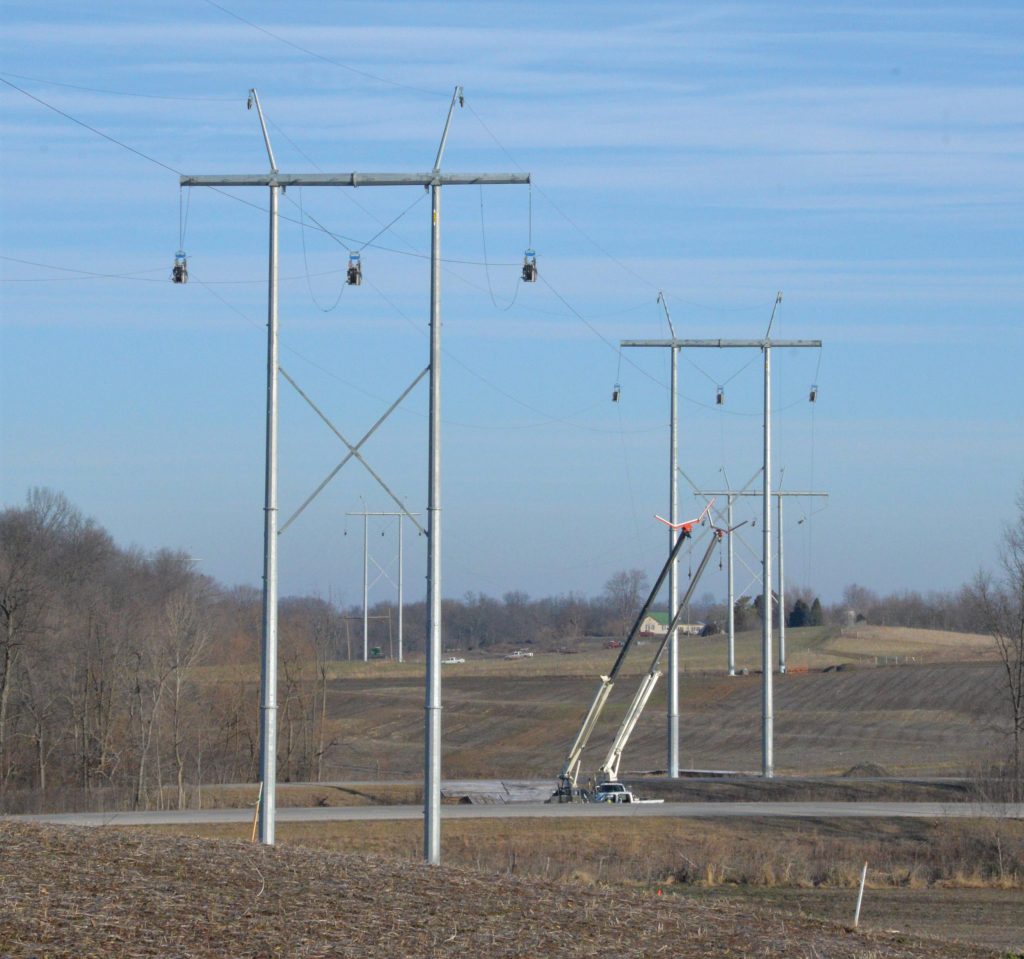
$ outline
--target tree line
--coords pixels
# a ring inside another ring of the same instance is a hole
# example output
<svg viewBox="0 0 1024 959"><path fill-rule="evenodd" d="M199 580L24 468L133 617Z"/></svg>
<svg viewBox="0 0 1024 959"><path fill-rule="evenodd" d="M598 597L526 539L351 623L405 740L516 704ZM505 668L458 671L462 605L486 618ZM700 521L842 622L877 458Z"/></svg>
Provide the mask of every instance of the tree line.
<svg viewBox="0 0 1024 959"><path fill-rule="evenodd" d="M80 809L100 803L141 808L190 805L197 782L253 782L258 771L258 664L262 613L261 592L249 587L227 588L199 572L186 554L167 550L148 552L118 546L106 530L81 514L60 492L32 490L23 506L0 511L0 810L17 811L56 803ZM279 606L279 774L283 780L319 780L352 770L350 749L343 769L338 744L331 739L327 704L331 662L363 658L363 610L314 596L283 598ZM515 590L497 598L476 593L443 601L444 641L448 650L499 650L518 647L572 649L588 638L623 638L649 592L645 573L628 569L612 575L595 597L572 593L537 599ZM787 593L787 625L797 626L859 619L881 624L993 633L1001 640L1008 679L1016 682L1015 753L1018 769L1024 724L1024 657L1020 656L1024 626L1013 619L1016 575L1024 585L1024 532L1009 542L1002 576L983 578L958 592L880 596L858 585L848 587L840 603L826 607L806 588ZM369 643L385 657L396 656L397 607L381 601L368 611ZM404 652L415 656L425 648L427 615L424 601L404 608ZM726 608L707 592L690 610L689 619L723 627ZM737 629L756 627L761 598L740 597L735 608Z"/></svg>

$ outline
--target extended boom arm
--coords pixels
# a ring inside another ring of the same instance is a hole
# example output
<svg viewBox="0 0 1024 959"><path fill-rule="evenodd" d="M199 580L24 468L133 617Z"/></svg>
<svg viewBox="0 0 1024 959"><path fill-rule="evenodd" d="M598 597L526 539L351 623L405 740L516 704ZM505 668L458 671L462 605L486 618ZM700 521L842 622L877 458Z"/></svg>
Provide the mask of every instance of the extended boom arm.
<svg viewBox="0 0 1024 959"><path fill-rule="evenodd" d="M559 778L555 795L560 802L572 801L577 789L577 782L582 755L611 691L626 656L640 630L641 626L663 585L673 562L679 553L685 541L691 535L685 531L677 540L632 628L629 633L609 674L600 678L600 684L567 757Z"/></svg>
<svg viewBox="0 0 1024 959"><path fill-rule="evenodd" d="M599 777L606 781L616 781L622 753L648 701L661 674L659 663L671 635L677 627L697 585L714 551L725 531L714 527L712 538L702 559L669 625L666 633L653 658L650 668L642 680L638 690L622 722L605 759L599 770Z"/></svg>

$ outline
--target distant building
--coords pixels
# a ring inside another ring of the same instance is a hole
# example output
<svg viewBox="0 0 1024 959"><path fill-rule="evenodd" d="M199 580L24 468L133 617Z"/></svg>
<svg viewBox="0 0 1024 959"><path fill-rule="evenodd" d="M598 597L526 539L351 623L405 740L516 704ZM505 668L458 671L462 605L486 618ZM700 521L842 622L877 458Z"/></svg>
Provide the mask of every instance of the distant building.
<svg viewBox="0 0 1024 959"><path fill-rule="evenodd" d="M666 635L670 619L667 611L661 612L656 611L648 614L641 623L640 636L651 637L661 637ZM702 621L697 623L680 623L677 628L679 633L685 635L700 635L705 625Z"/></svg>

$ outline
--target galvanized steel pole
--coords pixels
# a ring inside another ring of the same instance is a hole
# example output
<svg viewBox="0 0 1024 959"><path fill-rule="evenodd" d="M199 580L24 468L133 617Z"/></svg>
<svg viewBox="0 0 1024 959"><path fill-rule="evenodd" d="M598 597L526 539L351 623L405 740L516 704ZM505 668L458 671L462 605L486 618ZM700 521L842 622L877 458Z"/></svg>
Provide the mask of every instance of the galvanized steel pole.
<svg viewBox="0 0 1024 959"><path fill-rule="evenodd" d="M668 671L669 675L668 702L668 769L670 778L679 778L679 669L678 628L673 628L669 641ZM671 386L670 419L671 446L670 455L670 522L678 523L678 352L674 347L671 351ZM678 599L678 557L672 561L669 574L669 611L670 623L676 618ZM670 552L680 533L669 528Z"/></svg>
<svg viewBox="0 0 1024 959"><path fill-rule="evenodd" d="M441 393L440 372L440 340L441 328L440 305L440 184L431 184L432 212L430 328L429 430L428 519L428 618L425 719L424 814L424 858L431 864L440 864L441 711L441 485L440 412Z"/></svg>
<svg viewBox="0 0 1024 959"><path fill-rule="evenodd" d="M794 348L821 348L821 340L774 340L770 339L771 323L764 339L679 339L674 336L671 340L621 340L620 347L672 348L674 354L678 349L701 348L756 348L764 351L765 365L765 418L764 449L765 471L770 467L770 350L773 345ZM764 519L763 556L765 591L763 602L767 608L762 639L762 658L766 680L763 687L762 702L762 737L763 769L766 776L772 776L772 701L771 678L771 636L770 584L771 572L770 503L771 497L770 482L766 480L764 496ZM781 301L781 293L776 300L776 307ZM671 753L671 730L669 736ZM763 648L766 642L769 648Z"/></svg>
<svg viewBox="0 0 1024 959"><path fill-rule="evenodd" d="M264 571L260 722L261 726L260 755L261 785L258 821L260 843L273 846L275 840L276 806L277 679L278 619L277 505L278 487L278 401L279 339L278 284L279 186L269 182L268 316L267 387L264 528ZM257 92L251 88L248 106L255 104L267 152L271 175L278 172Z"/></svg>
<svg viewBox="0 0 1024 959"><path fill-rule="evenodd" d="M276 549L277 475L277 220L278 190L290 186L428 186L432 192L430 422L430 462L428 484L428 651L426 700L425 857L432 863L440 862L440 683L441 625L440 560L440 185L530 184L529 173L441 173L440 166L454 105L462 100L462 87L456 89L433 170L429 173L347 173L281 174L277 169L255 90L250 94L258 109L271 166L271 174L180 175L180 186L269 186L271 191L270 355L268 362L267 465L264 578L264 623L261 708L261 778L265 792L260 811L260 837L267 845L274 842L276 767L277 599L277 553Z"/></svg>
<svg viewBox="0 0 1024 959"><path fill-rule="evenodd" d="M673 626L668 641L667 740L667 768L670 779L679 777L679 687L678 628ZM670 402L669 515L671 524L678 523L678 350L674 345L670 350ZM675 623L678 603L678 557L672 559L669 570L669 624ZM669 310L663 294L658 293L674 343L676 337ZM672 554L680 533L669 528L669 550Z"/></svg>
<svg viewBox="0 0 1024 959"><path fill-rule="evenodd" d="M364 588L363 599L364 621L364 661L368 661L368 644L366 640L368 633L368 597L369 575L368 535L367 522L370 515L382 517L396 517L398 521L398 571L397 575L398 633L398 662L404 662L403 642L404 638L404 518L413 518L421 514L404 510L400 512L392 511L369 511L365 509L361 512L351 512L345 515L354 516L362 516L364 520ZM390 578L378 562L376 563L382 574Z"/></svg>
<svg viewBox="0 0 1024 959"><path fill-rule="evenodd" d="M777 514L778 528L777 532L778 554L778 602L780 623L779 624L779 668L780 674L786 674L786 655L785 622L786 616L784 562L783 509L783 496L779 495L777 499Z"/></svg>
<svg viewBox="0 0 1024 959"><path fill-rule="evenodd" d="M364 524L363 567L363 661L368 663L368 624L369 620L368 607L369 570L368 555L368 514L365 510L363 514Z"/></svg>
<svg viewBox="0 0 1024 959"><path fill-rule="evenodd" d="M727 580L728 608L727 612L728 634L728 652L727 663L729 676L735 676L735 656L734 577L733 552L733 536L729 535L727 549ZM727 501L727 529L732 530L733 526L733 497L729 493Z"/></svg>
<svg viewBox="0 0 1024 959"><path fill-rule="evenodd" d="M779 561L778 580L779 606L785 611L785 600L784 557L783 553L784 535L782 527L782 507L781 500L787 497L827 497L828 493L817 491L787 491L775 490L770 495L780 501L778 517L779 529ZM729 510L727 524L731 529L732 523L732 498L737 497L763 497L763 491L749 491L744 489L736 491L728 490L723 491L707 490L694 491L696 496L707 497L728 496ZM780 672L786 672L785 651L785 619L783 614L780 626ZM730 675L734 675L734 663L733 658L734 620L730 607L729 630L729 649ZM732 565L732 554L731 549L733 540L730 536L729 545L729 602L733 604Z"/></svg>
<svg viewBox="0 0 1024 959"><path fill-rule="evenodd" d="M260 760L262 799L259 810L259 837L262 844L273 845L275 841L276 798L278 567L277 556L278 432L278 198L278 187L273 184L270 188L270 209L268 287L268 337L264 533L263 620L261 670L261 734Z"/></svg>
<svg viewBox="0 0 1024 959"><path fill-rule="evenodd" d="M762 657L762 775L767 778L773 778L773 700L772 677L772 552L771 529L771 401L770 346L767 339L762 347L764 356L763 491L763 530Z"/></svg>
<svg viewBox="0 0 1024 959"><path fill-rule="evenodd" d="M404 515L399 515L398 522L398 560L399 564L397 589L398 593L398 609L397 614L398 624L398 663L403 662L403 607L404 603L403 594L404 567L403 560L403 539Z"/></svg>

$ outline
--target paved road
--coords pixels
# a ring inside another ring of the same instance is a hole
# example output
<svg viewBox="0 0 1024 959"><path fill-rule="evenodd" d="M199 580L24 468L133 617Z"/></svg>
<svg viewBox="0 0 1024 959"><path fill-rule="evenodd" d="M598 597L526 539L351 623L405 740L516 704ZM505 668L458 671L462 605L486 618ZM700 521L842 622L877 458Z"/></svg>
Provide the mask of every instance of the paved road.
<svg viewBox="0 0 1024 959"><path fill-rule="evenodd" d="M599 804L571 805L520 803L497 805L449 805L441 807L444 820L591 817L752 818L762 817L831 818L1005 818L1024 819L1024 804L853 802L671 802L662 804L616 805ZM3 817L11 820L82 826L112 826L183 825L252 822L252 808L147 812L75 813ZM396 805L390 806L328 807L304 808L278 807L277 822L382 821L417 820L422 818L422 806Z"/></svg>

